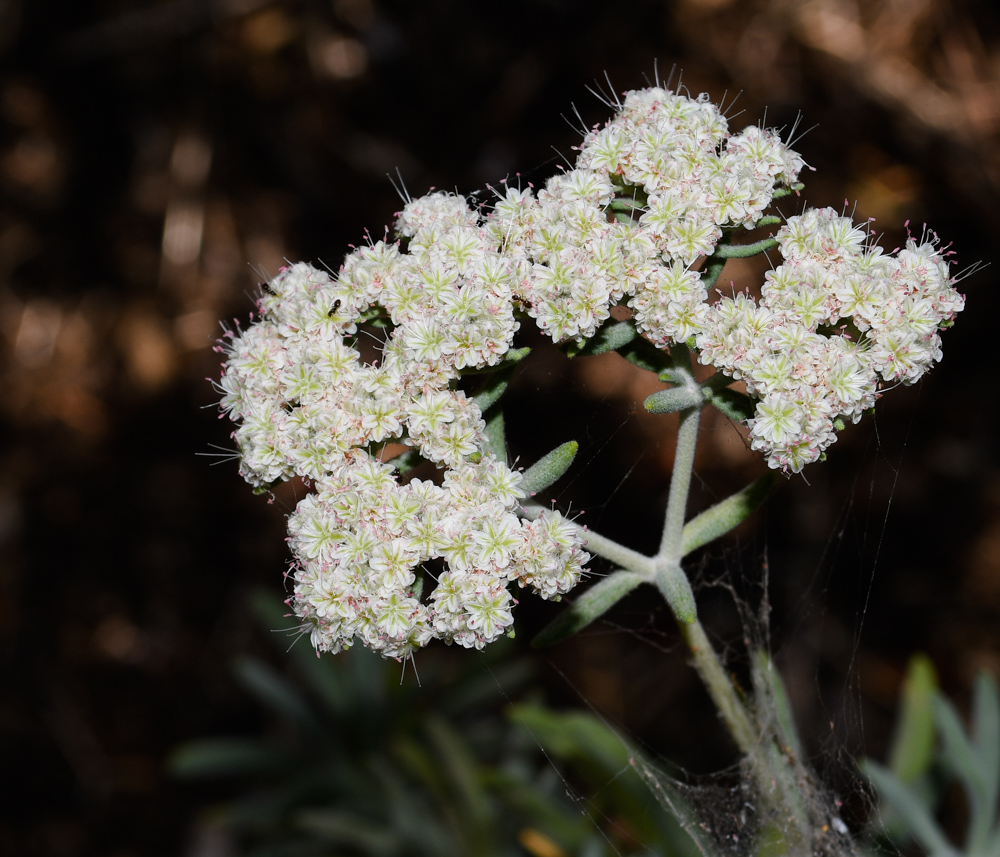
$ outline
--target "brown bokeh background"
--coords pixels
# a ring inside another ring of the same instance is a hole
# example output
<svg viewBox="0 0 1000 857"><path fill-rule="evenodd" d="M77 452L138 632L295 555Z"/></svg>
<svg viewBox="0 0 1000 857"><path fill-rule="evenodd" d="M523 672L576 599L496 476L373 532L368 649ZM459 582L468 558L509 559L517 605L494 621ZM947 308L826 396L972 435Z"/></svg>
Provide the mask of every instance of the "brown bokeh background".
<svg viewBox="0 0 1000 857"><path fill-rule="evenodd" d="M632 0L616 3L564 0L487 4L374 0L0 0L0 577L1 763L7 793L0 819L0 851L13 854L144 855L189 854L198 807L210 794L169 780L162 761L178 741L263 727L229 677L234 655L273 649L249 617L245 593L260 584L282 599L284 517L297 495L290 487L268 505L237 478L235 464L196 456L230 443L206 379L219 371L212 343L220 318L247 317L260 271L274 273L287 257L338 265L349 244L383 231L399 202L385 174L399 170L413 194L435 186L469 192L518 172L540 184L580 138L563 116L576 104L588 125L608 116L586 85L632 89L676 64L688 89L737 102L735 125L754 122L811 128L797 146L817 172L806 176L805 200L875 217L889 250L903 241L902 222L930 223L955 250L960 267L993 259L1000 218L1000 29L993 3L940 0ZM740 671L743 630L726 586L754 605L763 558L770 573L771 637L811 750L835 778L850 754L883 752L906 659L921 649L932 655L947 690L963 705L977 668L1000 674L1000 498L994 382L993 267L965 282L970 307L945 338L945 361L922 384L886 397L874 418L846 431L826 462L783 484L770 505L733 543L698 560L705 620ZM529 462L569 436L582 441L581 455L558 502L585 511L590 525L651 550L669 473L671 418L645 418L640 403L657 385L614 356L566 362L543 346L511 390L511 449ZM660 607L647 595L634 596L590 635L536 658L554 705L588 703L658 752L704 772L733 760ZM762 472L732 425L711 419L704 425L696 503L704 505ZM524 603L519 639L528 639L558 608Z"/></svg>

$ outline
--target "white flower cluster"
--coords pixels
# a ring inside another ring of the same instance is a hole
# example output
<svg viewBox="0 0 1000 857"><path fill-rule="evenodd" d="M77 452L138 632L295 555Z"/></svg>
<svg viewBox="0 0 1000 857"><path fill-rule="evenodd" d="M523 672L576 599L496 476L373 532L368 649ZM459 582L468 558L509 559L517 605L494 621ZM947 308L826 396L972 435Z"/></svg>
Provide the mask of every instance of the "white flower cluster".
<svg viewBox="0 0 1000 857"><path fill-rule="evenodd" d="M880 381L912 384L941 357L940 329L950 326L956 313L964 308L964 298L954 289L947 265L932 239L919 244L911 238L897 256L885 256L863 230L831 209L813 210L789 219L776 235L784 263L767 274L759 304L747 295L724 296L712 306L696 340L700 362L713 365L733 378L746 381L748 392L759 400L749 425L752 448L767 454L770 467L796 472L822 456L825 449L836 440L835 428L839 419L857 422L878 398Z"/></svg>
<svg viewBox="0 0 1000 857"><path fill-rule="evenodd" d="M514 580L548 598L567 592L578 581L587 558L575 529L554 512L534 522L518 518L521 476L486 451L485 425L479 407L452 384L464 368L495 366L509 349L515 330L512 268L462 198L437 193L408 204L398 219L399 232L409 240L408 253L382 241L351 253L336 278L303 263L288 267L263 288L260 319L245 332L231 332L222 344L227 359L220 385L223 407L239 425L234 435L241 451L243 477L258 487L297 475L310 479L317 490L301 502L288 522L295 561L292 607L305 622L318 651L338 651L357 638L387 656L403 657L433 637L480 648L511 625L509 583ZM416 480L400 485L392 467L373 458L374 447L400 439L446 470L442 487ZM365 363L355 345L360 324L380 313L389 327L377 361ZM440 558L445 568L429 598L420 600L417 569Z"/></svg>
<svg viewBox="0 0 1000 857"><path fill-rule="evenodd" d="M521 274L517 290L540 327L556 340L589 338L608 316L611 306L627 296L639 331L660 347L688 339L699 330L707 308L707 293L697 273L688 268L700 257L711 254L726 228L753 225L770 203L776 186L793 184L804 164L772 131L752 126L735 135L728 135L726 117L703 96L695 100L656 87L627 93L621 110L603 129L589 133L582 145L575 169L551 179L535 199L531 192L512 189L497 203L488 226L508 256L518 261Z"/></svg>
<svg viewBox="0 0 1000 857"><path fill-rule="evenodd" d="M318 651L337 651L357 639L388 656L403 657L433 637L480 648L511 625L509 583L516 581L548 598L567 592L579 579L586 559L577 529L553 512L533 522L519 516L520 476L488 452L482 413L455 385L463 370L495 367L512 347L517 311L526 311L554 341L589 339L617 304L626 301L638 331L660 348L693 342L701 361L746 384L757 403L750 440L773 467L796 472L831 445L840 419L856 419L875 402L881 382L913 383L940 355L939 332L964 305L933 242L910 242L896 257L883 256L858 227L827 209L790 218L777 236L784 263L768 274L760 302L741 294L711 303L696 264L736 228L756 225L778 189L792 187L804 162L771 131L752 126L730 136L723 114L707 101L652 88L628 93L617 116L585 137L575 169L551 179L539 193L509 187L485 218L460 197L436 192L408 203L396 221L400 243L375 242L350 254L335 277L302 263L285 268L264 288L258 321L245 331L232 331L223 342L222 408L234 418L244 477L259 488L297 475L311 480L317 491L302 501L288 522L295 561L292 609L304 620ZM375 458L375 449L400 440L445 470L442 484L400 481L394 467ZM375 327L383 332L377 359L363 361L357 338ZM429 596L420 590L428 562L440 572Z"/></svg>

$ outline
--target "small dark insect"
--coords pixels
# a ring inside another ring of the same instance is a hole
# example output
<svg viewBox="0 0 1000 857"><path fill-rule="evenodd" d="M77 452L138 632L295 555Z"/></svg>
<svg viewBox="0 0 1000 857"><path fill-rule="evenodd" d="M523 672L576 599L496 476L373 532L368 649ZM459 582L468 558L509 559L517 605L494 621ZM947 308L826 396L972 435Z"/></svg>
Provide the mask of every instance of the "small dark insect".
<svg viewBox="0 0 1000 857"><path fill-rule="evenodd" d="M267 282L261 282L258 284L260 289L267 294L272 296L276 296L276 293L270 286Z"/></svg>
<svg viewBox="0 0 1000 857"><path fill-rule="evenodd" d="M333 303L332 307L329 312L328 316L332 317L339 309L341 305L341 299L336 299Z"/></svg>

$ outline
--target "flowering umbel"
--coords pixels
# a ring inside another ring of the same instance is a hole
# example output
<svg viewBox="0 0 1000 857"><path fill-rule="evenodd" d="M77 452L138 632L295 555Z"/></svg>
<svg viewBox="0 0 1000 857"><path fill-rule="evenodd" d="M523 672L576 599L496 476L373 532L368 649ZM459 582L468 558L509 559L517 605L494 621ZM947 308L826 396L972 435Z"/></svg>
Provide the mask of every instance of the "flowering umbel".
<svg viewBox="0 0 1000 857"><path fill-rule="evenodd" d="M766 454L770 467L795 472L823 455L843 419L855 420L875 403L881 383L914 383L940 356L939 332L964 305L935 242L910 240L897 256L885 256L864 231L827 208L787 218L767 247L777 247L783 261L767 275L760 302L743 293L710 300L708 292L736 232L782 222L764 214L775 198L793 193L803 162L773 131L752 126L732 135L717 106L656 87L627 93L616 117L584 138L575 169L552 178L541 191L509 187L484 214L456 195L434 193L408 202L396 220L397 243L377 241L350 253L336 276L299 262L264 285L258 321L223 338L222 407L236 423L242 475L258 489L300 475L315 487L289 518L293 592L290 603L319 651L337 651L357 640L387 656L404 657L433 638L480 648L510 628L513 581L551 599L578 583L588 558L580 529L552 511L531 519L522 506L522 481L488 433L480 404L456 386L464 371L493 371L511 361L519 320L530 318L556 342L587 343L608 321L612 306L626 305L635 330L660 350L686 343L730 382L743 380L756 408L748 422L752 447ZM440 481L406 480L403 463L415 455L438 466ZM364 332L379 334L378 356L363 360L358 337ZM408 445L412 453L385 461L380 458L391 441Z"/></svg>

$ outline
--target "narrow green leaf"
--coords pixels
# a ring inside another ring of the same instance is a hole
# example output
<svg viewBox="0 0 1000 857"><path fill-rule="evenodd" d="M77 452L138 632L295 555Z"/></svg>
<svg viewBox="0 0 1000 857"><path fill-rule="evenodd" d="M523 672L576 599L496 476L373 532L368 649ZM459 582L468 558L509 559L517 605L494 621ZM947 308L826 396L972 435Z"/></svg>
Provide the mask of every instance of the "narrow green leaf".
<svg viewBox="0 0 1000 857"><path fill-rule="evenodd" d="M259 741L221 738L196 741L181 745L172 752L167 762L167 768L172 775L183 778L198 778L244 776L275 771L290 761L289 755Z"/></svg>
<svg viewBox="0 0 1000 857"><path fill-rule="evenodd" d="M699 407L703 404L704 398L699 388L676 387L659 391L646 398L644 405L647 411L653 414L664 414Z"/></svg>
<svg viewBox="0 0 1000 857"><path fill-rule="evenodd" d="M773 711L782 752L790 750L796 760L803 760L802 746L794 720L794 716L785 685L780 674L766 650L761 649L754 653L753 684L759 712Z"/></svg>
<svg viewBox="0 0 1000 857"><path fill-rule="evenodd" d="M608 773L617 774L629 763L629 747L615 732L591 714L584 712L555 712L538 705L523 704L514 706L507 714L510 719L526 728L548 754L562 761L584 761L597 764Z"/></svg>
<svg viewBox="0 0 1000 857"><path fill-rule="evenodd" d="M716 246L712 258L730 259L735 258L746 258L758 255L779 245L777 239L772 237L749 244L720 244Z"/></svg>
<svg viewBox="0 0 1000 857"><path fill-rule="evenodd" d="M958 857L958 852L945 838L933 817L932 810L922 802L915 792L886 769L870 760L863 760L860 765L862 772L870 778L881 796L903 819L918 842L934 857Z"/></svg>
<svg viewBox="0 0 1000 857"><path fill-rule="evenodd" d="M616 351L632 342L639 335L631 321L617 321L609 320L597 331L595 335L580 346L572 344L565 349L569 357L582 356L594 356L611 351Z"/></svg>
<svg viewBox="0 0 1000 857"><path fill-rule="evenodd" d="M577 453L579 445L576 441L569 441L553 450L523 472L521 488L530 496L551 486L566 472L572 463Z"/></svg>
<svg viewBox="0 0 1000 857"><path fill-rule="evenodd" d="M702 388L707 392L717 392L735 383L735 379L718 370L701 383Z"/></svg>
<svg viewBox="0 0 1000 857"><path fill-rule="evenodd" d="M978 855L988 839L994 808L990 800L990 780L996 776L996 771L984 772L977 754L978 749L969 738L954 707L939 692L935 700L935 711L938 729L942 742L942 755L944 762L961 781L968 800L969 810L968 833L966 845L970 855Z"/></svg>
<svg viewBox="0 0 1000 857"><path fill-rule="evenodd" d="M480 368L470 367L463 368L461 372L463 376L493 373L511 368L523 360L531 351L530 346L517 349L510 349L497 364L485 366Z"/></svg>
<svg viewBox="0 0 1000 857"><path fill-rule="evenodd" d="M973 716L973 731L977 754L984 777L991 788L990 805L996 802L998 781L1000 777L1000 700L996 683L987 673L981 672L977 677L974 697Z"/></svg>
<svg viewBox="0 0 1000 857"><path fill-rule="evenodd" d="M707 261L701 272L701 279L702 283L706 289L710 289L714 286L726 264L726 260L713 257Z"/></svg>
<svg viewBox="0 0 1000 857"><path fill-rule="evenodd" d="M975 756L979 767L982 791L978 812L973 812L970 821L969 839L965 845L971 853L976 849L985 849L990 838L997 810L997 797L1000 790L1000 701L995 683L989 675L983 672L977 676L973 702L972 731Z"/></svg>
<svg viewBox="0 0 1000 857"><path fill-rule="evenodd" d="M682 536L682 557L728 532L744 521L762 504L769 494L775 482L777 475L776 471L769 472L743 489L693 518L684 525Z"/></svg>
<svg viewBox="0 0 1000 857"><path fill-rule="evenodd" d="M382 819L365 820L355 812L326 809L303 809L292 815L292 822L296 829L310 833L328 843L348 847L369 855L385 855L402 853L406 846L397 833L386 830Z"/></svg>
<svg viewBox="0 0 1000 857"><path fill-rule="evenodd" d="M296 627L281 633L270 633L280 629L289 629L290 621L286 614L287 607L278 600L273 593L258 587L251 595L251 605L258 622L270 635L276 644L290 656L297 673L303 677L329 710L339 717L345 717L356 700L354 694L349 692L333 659L319 657L308 641L300 639L301 633ZM293 640L289 646L290 635Z"/></svg>
<svg viewBox="0 0 1000 857"><path fill-rule="evenodd" d="M746 394L729 388L714 390L703 385L702 389L705 400L729 418L737 422L744 422L754 416L756 404L752 398Z"/></svg>
<svg viewBox="0 0 1000 857"><path fill-rule="evenodd" d="M507 457L503 411L497 407L494 413L487 419L485 433L487 441L487 452L491 453L501 462L506 463Z"/></svg>
<svg viewBox="0 0 1000 857"><path fill-rule="evenodd" d="M673 367L673 363L669 355L655 346L643 337L639 336L619 350L620 354L635 365L646 370L658 373Z"/></svg>
<svg viewBox="0 0 1000 857"><path fill-rule="evenodd" d="M242 685L259 700L291 724L303 727L318 735L322 735L323 731L309 706L297 688L283 676L272 668L257 659L246 657L237 661L233 669Z"/></svg>
<svg viewBox="0 0 1000 857"><path fill-rule="evenodd" d="M434 757L451 784L450 796L452 803L463 804L462 815L482 829L490 822L492 813L489 798L479 777L476 762L467 746L457 732L442 719L431 716L426 723L426 730L435 751Z"/></svg>
<svg viewBox="0 0 1000 857"><path fill-rule="evenodd" d="M965 783L971 798L982 789L982 777L975 751L955 709L947 699L939 693L935 699L935 712L938 729L942 739L944 760L952 771Z"/></svg>
<svg viewBox="0 0 1000 857"><path fill-rule="evenodd" d="M479 408L484 415L492 406L498 402L507 388L513 375L514 367L512 366L506 370L489 375L472 399Z"/></svg>
<svg viewBox="0 0 1000 857"><path fill-rule="evenodd" d="M533 639L531 645L535 648L543 648L559 642L575 634L605 613L626 595L646 579L642 575L624 570L617 570L590 588L579 597L548 626Z"/></svg>
<svg viewBox="0 0 1000 857"><path fill-rule="evenodd" d="M793 193L797 193L804 189L804 184L800 182L797 182L787 187L779 187L774 190L772 194L772 200L779 199L790 195Z"/></svg>
<svg viewBox="0 0 1000 857"><path fill-rule="evenodd" d="M936 674L930 659L923 655L916 655L911 658L903 685L901 707L897 721L893 743L888 756L889 770L904 783L913 783L927 772L933 760L935 742L934 699L937 688Z"/></svg>

